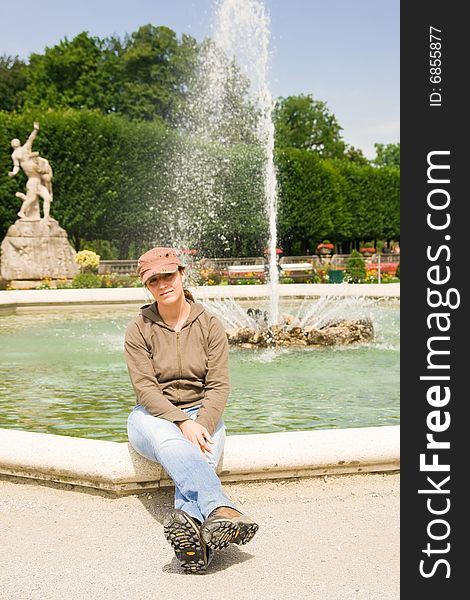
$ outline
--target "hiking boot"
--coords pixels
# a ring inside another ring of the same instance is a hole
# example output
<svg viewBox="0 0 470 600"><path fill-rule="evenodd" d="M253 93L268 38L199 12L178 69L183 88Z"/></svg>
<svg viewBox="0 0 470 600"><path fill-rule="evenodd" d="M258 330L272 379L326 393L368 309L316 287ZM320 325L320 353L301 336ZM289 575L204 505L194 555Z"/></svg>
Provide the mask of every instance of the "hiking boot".
<svg viewBox="0 0 470 600"><path fill-rule="evenodd" d="M232 508L223 506L215 509L202 524L201 529L201 537L208 547L215 549L221 549L225 548L231 543L242 545L247 543L253 538L259 527L252 519Z"/></svg>
<svg viewBox="0 0 470 600"><path fill-rule="evenodd" d="M164 535L173 548L176 555L186 573L198 573L205 572L213 556L213 550L207 547L200 534L200 527L198 521L180 509L174 509L165 517L164 524Z"/></svg>

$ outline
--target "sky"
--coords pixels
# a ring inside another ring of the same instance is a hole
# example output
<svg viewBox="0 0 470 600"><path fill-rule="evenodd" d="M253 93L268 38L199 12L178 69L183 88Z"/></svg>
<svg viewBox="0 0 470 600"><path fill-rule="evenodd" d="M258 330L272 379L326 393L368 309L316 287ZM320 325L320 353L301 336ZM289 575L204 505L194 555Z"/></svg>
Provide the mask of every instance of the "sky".
<svg viewBox="0 0 470 600"><path fill-rule="evenodd" d="M271 59L269 79L273 97L307 94L325 102L343 129L342 136L346 143L362 150L369 159L375 156L374 143L399 143L400 55L399 0L263 0L271 22ZM20 4L7 0L0 0L0 54L17 55L26 60L32 52L42 53L45 47L53 46L66 37L70 39L84 30L100 38L134 32L143 24L167 25L179 35L188 33L200 41L211 34L214 0L80 0L72 2L61 0L22 0Z"/></svg>

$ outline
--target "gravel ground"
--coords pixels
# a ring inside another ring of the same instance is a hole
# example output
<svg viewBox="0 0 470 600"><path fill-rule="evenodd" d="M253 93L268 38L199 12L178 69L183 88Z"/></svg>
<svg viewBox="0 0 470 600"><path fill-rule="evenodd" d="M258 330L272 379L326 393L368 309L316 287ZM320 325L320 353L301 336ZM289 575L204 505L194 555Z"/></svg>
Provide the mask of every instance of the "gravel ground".
<svg viewBox="0 0 470 600"><path fill-rule="evenodd" d="M0 481L0 600L158 600L188 600L198 598L205 600L297 600L301 598L327 600L395 600L399 598L399 474L369 474L225 485L227 494L260 524L259 532L249 544L239 547L233 544L227 549L217 553L206 575L184 575L163 535L162 520L165 513L172 505L172 491L168 489L145 495L113 498L90 492L47 486L35 483Z"/></svg>

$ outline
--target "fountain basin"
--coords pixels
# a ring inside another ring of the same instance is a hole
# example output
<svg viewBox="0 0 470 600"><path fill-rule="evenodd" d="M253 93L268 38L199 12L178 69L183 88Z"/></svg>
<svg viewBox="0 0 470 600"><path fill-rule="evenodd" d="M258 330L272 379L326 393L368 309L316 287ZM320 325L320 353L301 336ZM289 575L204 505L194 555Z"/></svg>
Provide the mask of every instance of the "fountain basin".
<svg viewBox="0 0 470 600"><path fill-rule="evenodd" d="M138 292L145 297L131 303L119 290L65 290L25 292L13 314L0 319L0 375L3 382L0 397L4 409L0 427L121 442L127 441L126 418L135 401L123 357L123 337L126 326L146 300L143 290L129 290L129 297ZM229 356L231 392L225 415L228 434L248 434L306 430L397 425L399 421L399 309L397 301L374 302L375 339L369 343L322 347L313 346L246 349L231 345ZM292 313L292 305L319 303L323 298L303 296L301 300L283 299L281 310ZM83 292L80 302L68 295L67 302L51 303L62 292ZM49 296L49 303L30 303L30 297L44 294ZM237 305L254 306L262 300L238 300ZM119 294L121 302L104 302L104 293L114 301ZM241 286L249 293L253 286ZM98 297L98 302L92 303L90 296ZM341 286L325 285L329 289Z"/></svg>

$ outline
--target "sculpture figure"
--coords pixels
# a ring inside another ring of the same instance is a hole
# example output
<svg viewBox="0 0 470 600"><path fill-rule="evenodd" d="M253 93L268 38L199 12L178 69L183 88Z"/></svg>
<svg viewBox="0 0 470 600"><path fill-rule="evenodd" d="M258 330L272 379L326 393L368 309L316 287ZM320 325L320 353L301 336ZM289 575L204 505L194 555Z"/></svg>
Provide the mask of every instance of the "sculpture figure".
<svg viewBox="0 0 470 600"><path fill-rule="evenodd" d="M40 157L38 152L32 152L32 145L36 137L39 130L39 123L34 121L34 128L24 145L16 138L11 140L11 145L14 149L12 154L13 170L7 174L11 177L15 176L21 168L27 177L26 190L26 194L19 192L15 193L17 197L23 200L22 206L17 214L22 220L35 220L40 219L39 198L43 199L43 206L44 220L48 220L50 215L50 207L52 200L52 169L47 159Z"/></svg>

